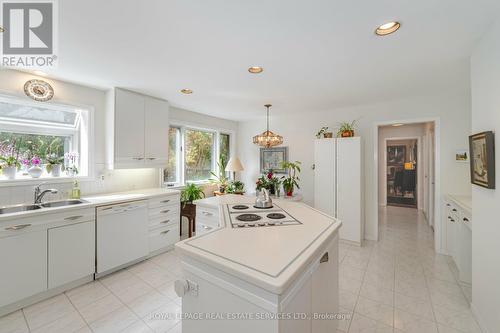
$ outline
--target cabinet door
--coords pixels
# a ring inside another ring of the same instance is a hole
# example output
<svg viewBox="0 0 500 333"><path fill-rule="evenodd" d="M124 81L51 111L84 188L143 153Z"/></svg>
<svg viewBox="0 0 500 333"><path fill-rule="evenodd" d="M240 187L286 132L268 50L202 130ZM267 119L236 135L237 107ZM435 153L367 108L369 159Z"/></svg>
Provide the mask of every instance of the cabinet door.
<svg viewBox="0 0 500 333"><path fill-rule="evenodd" d="M48 234L48 283L49 289L69 283L93 274L95 270L95 221L81 223L72 225L49 229Z"/></svg>
<svg viewBox="0 0 500 333"><path fill-rule="evenodd" d="M146 97L145 102L145 163L149 165L157 165L164 166L168 162L169 136L169 107L168 102L154 98Z"/></svg>
<svg viewBox="0 0 500 333"><path fill-rule="evenodd" d="M116 89L115 102L115 162L119 165L124 163L131 164L137 164L144 163L144 135L145 131L144 127L145 103L145 99L142 95L127 91Z"/></svg>
<svg viewBox="0 0 500 333"><path fill-rule="evenodd" d="M336 241L322 254L317 267L313 272L312 277L312 304L311 309L313 314L323 314L338 313L338 287L338 250L337 252L338 245ZM312 333L321 333L336 332L337 326L337 320L319 319L316 320L312 319Z"/></svg>
<svg viewBox="0 0 500 333"><path fill-rule="evenodd" d="M314 204L315 208L328 215L336 217L336 206L335 208L336 199L335 168L336 164L335 139L320 139L315 140L314 153L314 162L315 166L314 175Z"/></svg>
<svg viewBox="0 0 500 333"><path fill-rule="evenodd" d="M27 232L14 236L4 238L0 238L0 265L1 269L0 286L0 307L10 304L44 291L47 289L47 230L33 232Z"/></svg>

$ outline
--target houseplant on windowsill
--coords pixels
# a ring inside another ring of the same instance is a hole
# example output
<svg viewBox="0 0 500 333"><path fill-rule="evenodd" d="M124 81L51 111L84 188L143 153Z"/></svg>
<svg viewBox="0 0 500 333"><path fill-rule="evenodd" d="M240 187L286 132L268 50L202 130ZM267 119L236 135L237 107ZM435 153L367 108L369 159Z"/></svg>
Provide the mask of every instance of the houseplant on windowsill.
<svg viewBox="0 0 500 333"><path fill-rule="evenodd" d="M218 186L218 191L221 193L225 193L225 191L228 185L229 180L227 178L224 166L224 160L222 155L217 163L219 173L218 175L212 171L211 174L215 179L213 178L209 179L210 183L215 184Z"/></svg>
<svg viewBox="0 0 500 333"><path fill-rule="evenodd" d="M55 154L51 154L47 156L46 161L47 162L46 169L48 173L52 174L53 177L59 177L62 170L63 172L64 170L64 164L63 166L64 161L64 157L60 156L58 156Z"/></svg>
<svg viewBox="0 0 500 333"><path fill-rule="evenodd" d="M234 181L230 182L227 188L227 193L230 194L241 194L245 193L244 188L244 183L240 181Z"/></svg>
<svg viewBox="0 0 500 333"><path fill-rule="evenodd" d="M339 123L337 133L337 137L354 137L355 133L356 124L356 120L351 121L353 122L343 122Z"/></svg>
<svg viewBox="0 0 500 333"><path fill-rule="evenodd" d="M33 178L38 178L42 175L43 171L42 167L41 166L41 159L35 156L31 158L31 166L28 170L29 175Z"/></svg>
<svg viewBox="0 0 500 333"><path fill-rule="evenodd" d="M297 174L300 173L301 169L300 167L301 163L299 160L294 162L282 162L281 167L288 170L288 174L282 177L283 186L286 196L292 197L295 187L300 188L298 182L300 179Z"/></svg>
<svg viewBox="0 0 500 333"><path fill-rule="evenodd" d="M0 146L0 166L4 175L7 179L11 180L16 178L16 173L20 167L19 156L19 151L15 149L15 140L12 144L6 143L2 143Z"/></svg>

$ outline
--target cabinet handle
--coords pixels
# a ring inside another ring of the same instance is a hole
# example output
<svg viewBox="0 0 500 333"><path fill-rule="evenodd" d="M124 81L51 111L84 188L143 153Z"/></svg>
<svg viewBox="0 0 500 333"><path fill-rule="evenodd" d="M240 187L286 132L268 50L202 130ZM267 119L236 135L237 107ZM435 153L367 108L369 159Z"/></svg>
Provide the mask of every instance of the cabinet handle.
<svg viewBox="0 0 500 333"><path fill-rule="evenodd" d="M146 158L151 161L157 159L153 157L148 157L150 158Z"/></svg>
<svg viewBox="0 0 500 333"><path fill-rule="evenodd" d="M206 216L213 216L213 213L208 212L204 211L202 211L202 214Z"/></svg>
<svg viewBox="0 0 500 333"><path fill-rule="evenodd" d="M448 207L452 206L448 203L445 205Z"/></svg>
<svg viewBox="0 0 500 333"><path fill-rule="evenodd" d="M320 261L320 263L324 263L329 261L329 255L327 251L321 258Z"/></svg>
<svg viewBox="0 0 500 333"><path fill-rule="evenodd" d="M138 161L145 159L141 157L135 157L132 159L136 160L140 160Z"/></svg>
<svg viewBox="0 0 500 333"><path fill-rule="evenodd" d="M5 228L5 230L11 230L15 231L16 230L20 230L25 228L31 226L31 224L20 224L22 225L17 225Z"/></svg>
<svg viewBox="0 0 500 333"><path fill-rule="evenodd" d="M165 230L167 231L163 231L159 234L163 235L168 234L166 233L170 232L170 230Z"/></svg>
<svg viewBox="0 0 500 333"><path fill-rule="evenodd" d="M452 210L453 212L457 212L457 209L453 208Z"/></svg>
<svg viewBox="0 0 500 333"><path fill-rule="evenodd" d="M167 210L160 211L160 213L164 214L169 212L170 210L169 209Z"/></svg>
<svg viewBox="0 0 500 333"><path fill-rule="evenodd" d="M469 219L465 218L463 218L464 223L465 222L469 222Z"/></svg>
<svg viewBox="0 0 500 333"><path fill-rule="evenodd" d="M202 227L206 230L212 230L212 227L204 226Z"/></svg>
<svg viewBox="0 0 500 333"><path fill-rule="evenodd" d="M75 220L79 219L83 217L84 216L81 215L77 216L71 216L63 219L66 220Z"/></svg>
<svg viewBox="0 0 500 333"><path fill-rule="evenodd" d="M166 203L170 202L170 199L165 200L159 202L161 203Z"/></svg>
<svg viewBox="0 0 500 333"><path fill-rule="evenodd" d="M450 219L451 222L455 222L455 220L454 219Z"/></svg>
<svg viewBox="0 0 500 333"><path fill-rule="evenodd" d="M166 224L170 222L170 220L166 220L159 223L163 224Z"/></svg>

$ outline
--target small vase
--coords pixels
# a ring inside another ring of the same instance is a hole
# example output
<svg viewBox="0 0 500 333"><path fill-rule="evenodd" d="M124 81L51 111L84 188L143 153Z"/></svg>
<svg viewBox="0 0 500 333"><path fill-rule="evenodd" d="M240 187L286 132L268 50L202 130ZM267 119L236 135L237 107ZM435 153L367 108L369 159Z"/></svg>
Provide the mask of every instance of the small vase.
<svg viewBox="0 0 500 333"><path fill-rule="evenodd" d="M346 130L341 132L341 137L345 138L346 137L354 137L354 131L352 130Z"/></svg>
<svg viewBox="0 0 500 333"><path fill-rule="evenodd" d="M11 180L16 178L17 168L16 166L3 166L2 169L3 173L7 179Z"/></svg>
<svg viewBox="0 0 500 333"><path fill-rule="evenodd" d="M33 178L38 178L42 175L43 171L43 170L40 166L36 165L33 166L28 169L28 171L29 175Z"/></svg>
<svg viewBox="0 0 500 333"><path fill-rule="evenodd" d="M290 197L294 196L293 195L293 190L291 190L287 192L287 196Z"/></svg>
<svg viewBox="0 0 500 333"><path fill-rule="evenodd" d="M51 173L53 177L60 177L61 169L61 164L55 164L51 166Z"/></svg>

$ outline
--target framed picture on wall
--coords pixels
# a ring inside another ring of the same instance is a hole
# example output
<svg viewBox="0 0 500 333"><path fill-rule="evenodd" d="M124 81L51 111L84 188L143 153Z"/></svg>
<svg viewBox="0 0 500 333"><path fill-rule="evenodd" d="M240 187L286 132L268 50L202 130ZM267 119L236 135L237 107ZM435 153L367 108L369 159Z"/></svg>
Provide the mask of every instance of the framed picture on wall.
<svg viewBox="0 0 500 333"><path fill-rule="evenodd" d="M490 189L495 189L495 162L494 139L494 133L491 131L487 131L469 136L470 156L470 165L471 183L480 186Z"/></svg>
<svg viewBox="0 0 500 333"><path fill-rule="evenodd" d="M273 170L274 173L285 174L288 170L281 168L281 163L288 160L288 147L275 147L273 148L260 148L260 167L261 173L265 173L269 171L269 170Z"/></svg>
<svg viewBox="0 0 500 333"><path fill-rule="evenodd" d="M457 150L455 154L455 160L458 162L465 162L465 163L469 162L469 154L468 150L464 149L460 149L462 150Z"/></svg>

